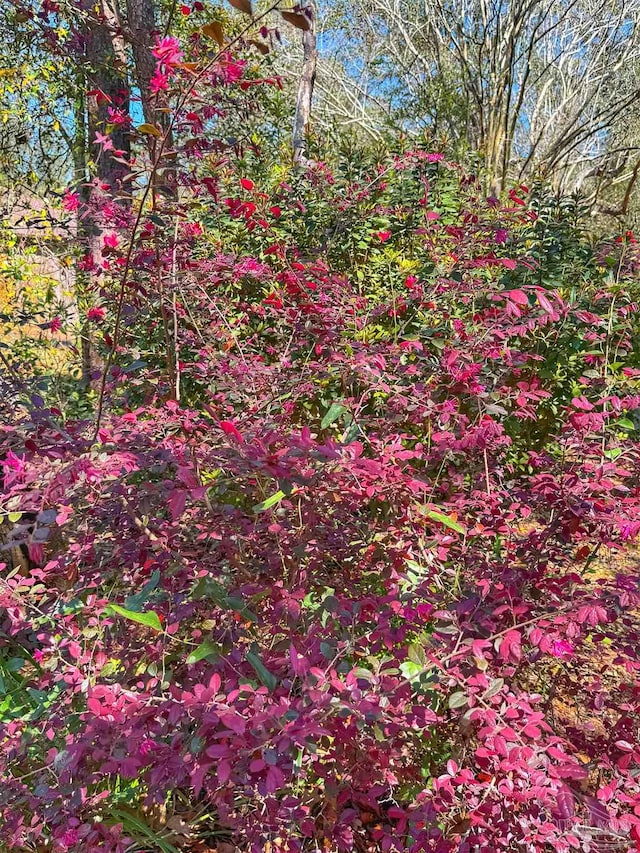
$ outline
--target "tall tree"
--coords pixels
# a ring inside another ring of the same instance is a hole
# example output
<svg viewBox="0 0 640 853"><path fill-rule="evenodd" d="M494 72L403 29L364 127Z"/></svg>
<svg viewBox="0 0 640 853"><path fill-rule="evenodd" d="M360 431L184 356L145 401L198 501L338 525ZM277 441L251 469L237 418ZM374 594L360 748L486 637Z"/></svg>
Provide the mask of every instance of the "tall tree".
<svg viewBox="0 0 640 853"><path fill-rule="evenodd" d="M409 132L421 130L448 138L456 148L479 152L489 187L495 191L503 190L509 180L524 180L541 173L565 190L577 187L606 151L608 134L639 109L640 85L635 71L640 60L640 0L380 0L354 0L344 7L338 1L328 5L341 37L330 40L330 52L341 60L345 74L359 79L368 96L386 102L397 124Z"/></svg>

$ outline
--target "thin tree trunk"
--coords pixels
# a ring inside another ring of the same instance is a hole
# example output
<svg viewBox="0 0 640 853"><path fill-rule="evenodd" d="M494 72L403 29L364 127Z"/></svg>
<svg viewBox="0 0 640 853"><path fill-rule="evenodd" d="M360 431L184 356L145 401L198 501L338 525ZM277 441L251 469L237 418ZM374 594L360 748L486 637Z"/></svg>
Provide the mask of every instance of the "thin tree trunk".
<svg viewBox="0 0 640 853"><path fill-rule="evenodd" d="M136 84L139 89L145 122L161 126L165 136L163 161L160 171L158 187L165 196L174 200L177 196L176 172L173 164L174 152L173 135L169 111L156 109L163 104L156 104L149 87L155 70L156 63L152 53L152 49L158 32L154 0L126 0L128 35L132 48L134 60ZM149 139L152 157L155 139Z"/></svg>
<svg viewBox="0 0 640 853"><path fill-rule="evenodd" d="M306 160L306 137L308 133L315 82L318 53L315 26L316 17L315 8L311 4L311 24L309 29L304 31L302 35L303 53L303 65L297 93L293 132L293 156L294 162L304 164Z"/></svg>
<svg viewBox="0 0 640 853"><path fill-rule="evenodd" d="M72 148L74 167L74 174L75 184L83 205L87 204L89 197L87 158L87 104L84 92L84 86L80 86L74 107L74 135ZM89 325L86 318L82 318L82 296L89 286L89 274L76 268L75 283L75 296L80 327L81 381L81 387L86 390L90 385L93 368L92 359L92 352L89 334ZM76 222L77 236L82 245L89 245L91 225L84 217L77 217Z"/></svg>
<svg viewBox="0 0 640 853"><path fill-rule="evenodd" d="M113 9L102 4L100 20L91 22L87 32L87 51L89 66L88 74L90 89L99 93L90 97L86 104L86 143L89 151L93 153L96 165L96 174L101 184L109 186L116 196L120 196L123 203L129 203L129 190L123 193L122 179L127 171L127 165L116 160L96 144L96 133L105 134L109 118L109 108L118 108L127 115L129 108L129 90L122 37L119 23ZM102 260L101 229L92 216L89 191L85 180L83 193L87 206L88 215L78 221L79 236L86 245L94 260L93 269L86 274L84 285L89 293L97 290L100 284L100 269ZM97 367L91 339L89 323L84 322L81 332L82 386L89 387L93 373ZM130 153L130 142L128 128L124 124L114 126L109 135L114 149L123 153L119 156L126 161ZM86 173L87 169L85 159L78 167Z"/></svg>
<svg viewBox="0 0 640 853"><path fill-rule="evenodd" d="M153 0L126 0L128 30L135 64L136 80L140 93L145 122L153 124L155 120L155 113L151 101L150 84L155 68L155 60L151 52L156 31L156 25L155 10Z"/></svg>
<svg viewBox="0 0 640 853"><path fill-rule="evenodd" d="M109 108L117 107L127 114L129 109L129 88L125 68L120 61L119 53L116 49L116 40L107 21L94 23L89 34L88 49L89 61L91 65L90 78L94 90L99 92L88 105L88 130L90 147L94 146L97 132L105 134L109 116ZM110 185L113 190L118 190L120 182L127 168L106 153L94 148L96 152L97 174L101 181ZM128 158L130 151L129 131L125 125L115 125L109 135L114 148L123 152L123 158Z"/></svg>

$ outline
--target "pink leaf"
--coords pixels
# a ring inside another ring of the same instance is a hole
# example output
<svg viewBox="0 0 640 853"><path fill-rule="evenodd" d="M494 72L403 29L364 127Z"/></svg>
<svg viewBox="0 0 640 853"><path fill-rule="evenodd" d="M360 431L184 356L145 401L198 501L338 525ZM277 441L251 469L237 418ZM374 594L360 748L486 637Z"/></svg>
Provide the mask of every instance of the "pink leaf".
<svg viewBox="0 0 640 853"><path fill-rule="evenodd" d="M232 770L232 766L230 761L225 760L218 762L217 769L217 775L219 784L224 785L229 779L231 775Z"/></svg>
<svg viewBox="0 0 640 853"><path fill-rule="evenodd" d="M266 781L266 787L269 794L275 793L282 785L284 781L284 775L280 769L275 766L271 766L268 771Z"/></svg>
<svg viewBox="0 0 640 853"><path fill-rule="evenodd" d="M516 289L514 290L506 291L505 294L510 300L518 305L525 307L529 305L528 295L521 289Z"/></svg>
<svg viewBox="0 0 640 853"><path fill-rule="evenodd" d="M243 443L243 438L241 434L235 425L232 421L225 420L219 422L219 425L225 434L234 437L239 443Z"/></svg>
<svg viewBox="0 0 640 853"><path fill-rule="evenodd" d="M173 521L175 521L180 518L185 508L186 500L186 490L178 490L174 489L169 499L168 505L170 514Z"/></svg>

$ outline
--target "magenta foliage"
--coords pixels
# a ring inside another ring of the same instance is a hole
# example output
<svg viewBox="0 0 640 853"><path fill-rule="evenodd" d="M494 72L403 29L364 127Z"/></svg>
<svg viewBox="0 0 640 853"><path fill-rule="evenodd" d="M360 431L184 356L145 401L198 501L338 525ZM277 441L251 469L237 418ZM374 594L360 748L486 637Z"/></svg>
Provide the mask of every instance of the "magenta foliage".
<svg viewBox="0 0 640 853"><path fill-rule="evenodd" d="M243 850L355 849L425 851L590 850L584 824L636 841L640 836L637 578L629 543L640 531L639 460L632 419L640 405L632 340L637 324L629 272L578 295L536 281L537 264L519 238L535 219L523 188L504 206L481 197L475 182L441 156L418 151L390 159L383 169L342 185L324 164L311 166L299 186L264 186L242 174L228 151L214 173L196 167L211 142L206 130L217 91L249 92L244 66L226 58L201 85L212 100L180 112L183 197L144 217L136 233L131 216L104 187L92 202L104 222L103 258L84 257L85 269L103 268L89 318L104 335L107 405L94 440L91 425L41 409L3 432L4 510L37 516L27 536L35 568L29 577L2 572L0 642L22 685L5 700L0 751L2 840L20 850L50 838L53 850L123 850L130 842L118 816L119 796L158 805L177 792L207 807ZM351 223L370 217L369 246L359 281L331 247L312 253L295 235L310 210L309 194ZM377 278L384 253L407 239L420 260L399 282ZM165 377L161 331L170 307L175 313L179 399ZM158 92L181 72L181 46L167 39L156 47ZM420 201L394 202L393 181L408 180ZM436 211L438 187L450 188L456 206ZM136 362L128 353L143 339L147 349ZM120 286L129 244L133 261ZM53 531L64 547L47 546ZM165 227L169 210L180 227Z"/></svg>

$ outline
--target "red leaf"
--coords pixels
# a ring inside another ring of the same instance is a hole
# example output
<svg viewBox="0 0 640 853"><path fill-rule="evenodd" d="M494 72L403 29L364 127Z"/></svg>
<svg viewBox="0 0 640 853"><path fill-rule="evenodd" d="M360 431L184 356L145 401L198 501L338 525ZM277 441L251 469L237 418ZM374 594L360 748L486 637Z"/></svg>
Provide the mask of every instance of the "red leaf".
<svg viewBox="0 0 640 853"><path fill-rule="evenodd" d="M184 510L186 502L186 490L174 490L172 493L168 503L170 514L173 521L176 521L182 514Z"/></svg>
<svg viewBox="0 0 640 853"><path fill-rule="evenodd" d="M280 769L275 766L271 766L267 774L266 785L268 793L273 793L281 787L284 781L284 775Z"/></svg>
<svg viewBox="0 0 640 853"><path fill-rule="evenodd" d="M514 290L506 291L505 294L511 301L518 305L525 307L529 305L528 295L523 290L517 289Z"/></svg>
<svg viewBox="0 0 640 853"><path fill-rule="evenodd" d="M521 634L517 630L513 629L505 634L502 638L499 645L499 651L500 657L504 660L511 660L515 662L519 662L522 656L521 643Z"/></svg>
<svg viewBox="0 0 640 853"><path fill-rule="evenodd" d="M87 704L88 710L92 712L95 716L100 717L102 710L102 706L99 700L93 697L88 699Z"/></svg>
<svg viewBox="0 0 640 853"><path fill-rule="evenodd" d="M559 819L564 820L568 820L574 816L575 812L575 799L570 789L565 786L563 786L556 796L556 813Z"/></svg>
<svg viewBox="0 0 640 853"><path fill-rule="evenodd" d="M554 313L554 309L553 306L547 297L542 293L538 291L537 297L540 305L546 312L550 314Z"/></svg>
<svg viewBox="0 0 640 853"><path fill-rule="evenodd" d="M225 434L234 437L239 443L243 443L243 438L241 434L235 425L232 421L225 420L219 422L219 425Z"/></svg>

